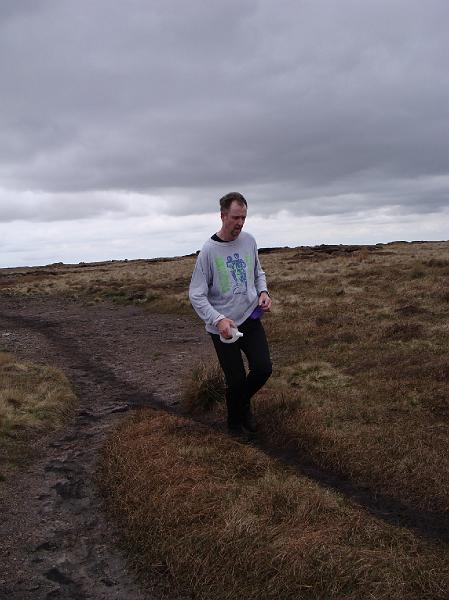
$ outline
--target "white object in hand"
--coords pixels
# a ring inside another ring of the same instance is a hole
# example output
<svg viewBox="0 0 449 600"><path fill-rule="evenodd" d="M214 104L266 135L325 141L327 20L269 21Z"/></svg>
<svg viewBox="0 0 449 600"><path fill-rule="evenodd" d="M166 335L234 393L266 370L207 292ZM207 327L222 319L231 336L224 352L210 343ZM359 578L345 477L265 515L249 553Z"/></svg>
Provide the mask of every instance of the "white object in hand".
<svg viewBox="0 0 449 600"><path fill-rule="evenodd" d="M220 340L224 343L233 343L238 339L242 337L243 337L243 333L238 330L239 329L233 328L231 326L231 331L232 337L228 338L225 338L220 335Z"/></svg>

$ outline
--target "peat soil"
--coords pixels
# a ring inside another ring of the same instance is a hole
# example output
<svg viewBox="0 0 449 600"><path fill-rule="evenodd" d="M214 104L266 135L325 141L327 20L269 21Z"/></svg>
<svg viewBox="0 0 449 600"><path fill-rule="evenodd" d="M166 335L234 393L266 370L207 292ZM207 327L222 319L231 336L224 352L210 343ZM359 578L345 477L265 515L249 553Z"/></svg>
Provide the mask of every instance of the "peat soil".
<svg viewBox="0 0 449 600"><path fill-rule="evenodd" d="M75 418L63 429L34 440L30 448L34 456L29 466L8 474L0 484L0 599L29 600L60 598L104 600L160 600L167 598L163 577L156 577L152 589L143 591L133 577L119 548L119 534L104 513L95 483L98 453L108 434L130 411L146 406L178 414L183 378L197 359L211 359L212 346L199 321L193 317L146 313L141 307L108 304L84 305L58 299L27 299L0 298L0 346L13 352L20 359L55 366L63 370L72 383L79 400ZM253 444L266 454L316 481L345 495L349 501L391 524L409 528L424 537L449 545L449 515L416 511L380 494L375 489L361 488L333 473L323 471L306 456L290 449L272 447L264 437L263 429L258 436L240 441ZM223 423L213 416L200 419L214 430L224 431Z"/></svg>
<svg viewBox="0 0 449 600"><path fill-rule="evenodd" d="M205 357L210 350L207 337L199 322L192 317L147 314L139 307L102 304L89 306L51 299L39 300L6 298L0 302L0 345L20 359L60 367L69 378L79 399L75 418L63 429L33 440L30 450L33 457L28 467L9 472L0 484L0 598L22 600L60 598L106 600L151 600L165 597L163 581L155 581L152 591L143 591L130 573L118 548L118 535L102 510L102 503L96 489L95 480L98 453L110 429L116 426L130 410L146 406L159 406L162 410L174 411L179 403L182 375L192 367L192 355Z"/></svg>

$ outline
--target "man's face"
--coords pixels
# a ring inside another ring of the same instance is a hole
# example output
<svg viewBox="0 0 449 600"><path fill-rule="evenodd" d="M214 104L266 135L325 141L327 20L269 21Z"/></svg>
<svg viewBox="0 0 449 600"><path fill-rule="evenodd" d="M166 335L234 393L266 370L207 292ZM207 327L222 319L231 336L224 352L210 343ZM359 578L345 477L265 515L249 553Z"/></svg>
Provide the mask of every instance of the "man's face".
<svg viewBox="0 0 449 600"><path fill-rule="evenodd" d="M222 232L232 240L236 239L244 225L247 213L247 208L236 201L233 201L228 211L226 212L221 212L222 226Z"/></svg>

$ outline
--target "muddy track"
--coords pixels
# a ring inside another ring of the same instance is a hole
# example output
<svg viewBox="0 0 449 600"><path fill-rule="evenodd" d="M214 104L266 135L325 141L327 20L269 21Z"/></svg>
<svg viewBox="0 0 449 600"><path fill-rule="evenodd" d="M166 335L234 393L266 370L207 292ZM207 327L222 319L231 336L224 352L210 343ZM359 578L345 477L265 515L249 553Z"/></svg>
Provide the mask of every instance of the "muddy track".
<svg viewBox="0 0 449 600"><path fill-rule="evenodd" d="M197 341L189 337L193 319L148 316L133 308L88 308L54 302L38 303L9 303L0 314L0 342L22 358L61 367L71 380L80 401L74 422L62 431L45 437L35 445L36 458L29 469L0 485L0 537L2 541L0 552L0 597L20 600L50 598L143 600L164 597L162 582L155 581L155 590L144 594L128 573L124 559L116 548L117 535L102 511L95 484L95 474L98 452L109 430L131 409L150 405L173 413L177 404L179 379L173 376L186 368L186 342L200 345L204 335L196 328Z"/></svg>
<svg viewBox="0 0 449 600"><path fill-rule="evenodd" d="M0 549L0 597L21 600L55 598L129 600L163 598L163 587L156 580L154 590L143 593L128 573L124 559L116 548L117 535L102 511L94 480L98 452L110 428L116 426L125 413L134 408L149 406L173 413L178 413L180 380L192 363L191 356L210 357L210 344L201 327L193 318L164 315L148 315L136 307L96 306L89 307L53 300L5 300L0 311L0 342L22 358L61 367L72 381L80 402L75 421L62 431L43 438L36 446L36 459L28 469L0 485L0 535L2 542ZM387 522L409 528L425 537L449 544L448 515L417 512L369 489L362 489L318 468L307 457L271 448L261 439L248 440L269 456L296 469L301 474L342 493L354 503ZM223 424L209 421L208 426L221 430Z"/></svg>

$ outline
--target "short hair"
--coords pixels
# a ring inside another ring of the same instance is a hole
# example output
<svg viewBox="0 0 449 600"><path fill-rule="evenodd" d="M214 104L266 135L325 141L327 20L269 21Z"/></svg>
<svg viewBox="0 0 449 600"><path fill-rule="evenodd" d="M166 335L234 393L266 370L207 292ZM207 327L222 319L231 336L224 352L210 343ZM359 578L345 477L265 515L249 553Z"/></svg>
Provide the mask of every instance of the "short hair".
<svg viewBox="0 0 449 600"><path fill-rule="evenodd" d="M243 206L247 207L247 201L241 193L237 192L230 192L225 195L219 200L220 208L221 212L226 212L230 209L232 202L236 202Z"/></svg>

